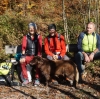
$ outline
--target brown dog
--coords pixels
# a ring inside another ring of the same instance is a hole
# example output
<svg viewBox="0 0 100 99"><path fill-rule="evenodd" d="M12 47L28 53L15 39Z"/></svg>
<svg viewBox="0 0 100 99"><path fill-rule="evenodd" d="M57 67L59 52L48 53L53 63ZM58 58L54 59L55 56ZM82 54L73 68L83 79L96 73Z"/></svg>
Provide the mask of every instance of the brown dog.
<svg viewBox="0 0 100 99"><path fill-rule="evenodd" d="M78 83L79 78L79 74L77 68L77 67L74 63L73 61L69 60L59 60L55 61L49 60L48 59L37 56L33 57L35 58L29 63L32 65L37 65L38 67L39 68L40 68L41 73L45 76L46 80L46 85L48 85L49 80L50 82L51 76L53 79L54 76L59 77L59 75L61 75L66 76L66 80L73 81L75 82L75 86L76 88L76 83Z"/></svg>
<svg viewBox="0 0 100 99"><path fill-rule="evenodd" d="M70 83L70 84L75 86L76 88L76 84L78 84L79 77L79 73L76 65L73 61L69 60L56 60L55 63L56 63L56 67L55 76L58 77L59 77L59 75L65 76L66 77L66 81L67 79Z"/></svg>
<svg viewBox="0 0 100 99"><path fill-rule="evenodd" d="M55 74L56 66L54 61L48 60L48 59L37 56L33 57L35 58L30 62L31 67L33 65L39 66L37 67L39 68L41 72L44 76L46 79L46 85L48 85L48 83L51 79L51 76L52 78Z"/></svg>

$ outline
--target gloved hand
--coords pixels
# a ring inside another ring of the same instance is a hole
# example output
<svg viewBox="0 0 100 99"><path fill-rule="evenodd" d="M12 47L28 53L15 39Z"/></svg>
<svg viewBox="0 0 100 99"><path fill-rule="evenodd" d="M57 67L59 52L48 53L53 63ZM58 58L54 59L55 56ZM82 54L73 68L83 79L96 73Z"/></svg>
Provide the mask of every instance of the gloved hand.
<svg viewBox="0 0 100 99"><path fill-rule="evenodd" d="M58 60L62 59L61 58L60 54L59 56L58 54Z"/></svg>

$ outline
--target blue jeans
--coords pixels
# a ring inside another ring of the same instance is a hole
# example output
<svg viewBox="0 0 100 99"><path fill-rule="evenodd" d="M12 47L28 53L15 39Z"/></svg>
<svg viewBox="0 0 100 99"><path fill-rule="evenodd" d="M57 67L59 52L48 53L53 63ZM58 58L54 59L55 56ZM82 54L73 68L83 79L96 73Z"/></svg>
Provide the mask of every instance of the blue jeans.
<svg viewBox="0 0 100 99"><path fill-rule="evenodd" d="M80 74L84 72L84 68L85 69L83 64L82 63L84 60L84 55L80 52L78 52L75 56L75 62L78 68L78 70ZM94 55L94 59L92 60L100 59L100 52L98 52Z"/></svg>

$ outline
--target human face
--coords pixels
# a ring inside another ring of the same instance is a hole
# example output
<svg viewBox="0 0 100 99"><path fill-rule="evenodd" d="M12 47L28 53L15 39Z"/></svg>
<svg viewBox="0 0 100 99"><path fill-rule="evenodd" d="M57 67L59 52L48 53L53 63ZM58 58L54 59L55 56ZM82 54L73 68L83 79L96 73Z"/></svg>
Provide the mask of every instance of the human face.
<svg viewBox="0 0 100 99"><path fill-rule="evenodd" d="M94 24L88 24L87 27L87 33L90 34L94 32L95 32L95 28Z"/></svg>
<svg viewBox="0 0 100 99"><path fill-rule="evenodd" d="M54 30L56 29L50 29L49 32L50 35L53 36L54 36L56 31Z"/></svg>
<svg viewBox="0 0 100 99"><path fill-rule="evenodd" d="M30 26L29 28L29 32L32 36L35 32L35 30L33 26Z"/></svg>

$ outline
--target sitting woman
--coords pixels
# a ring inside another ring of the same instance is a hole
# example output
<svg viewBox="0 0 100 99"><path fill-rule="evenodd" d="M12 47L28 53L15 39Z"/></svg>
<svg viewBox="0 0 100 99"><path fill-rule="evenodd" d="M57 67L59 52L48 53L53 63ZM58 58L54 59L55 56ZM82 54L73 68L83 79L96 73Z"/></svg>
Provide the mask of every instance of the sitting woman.
<svg viewBox="0 0 100 99"><path fill-rule="evenodd" d="M22 55L20 61L21 66L22 70L22 75L24 80L23 83L25 85L29 83L27 71L27 67L26 67L34 57L34 56L39 55L37 56L41 56L42 46L42 39L41 35L37 34L37 27L35 23L29 23L29 33L23 37L22 42ZM36 73L35 77L38 78L39 78L39 75L38 68L36 68ZM36 85L40 84L39 80L35 80L34 84Z"/></svg>

